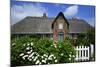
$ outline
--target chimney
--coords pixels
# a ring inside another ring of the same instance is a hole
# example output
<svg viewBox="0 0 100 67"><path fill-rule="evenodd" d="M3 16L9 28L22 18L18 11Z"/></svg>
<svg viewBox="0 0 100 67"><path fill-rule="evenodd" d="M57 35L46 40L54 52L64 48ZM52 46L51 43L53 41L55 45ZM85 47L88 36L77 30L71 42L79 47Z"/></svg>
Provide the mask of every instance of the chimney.
<svg viewBox="0 0 100 67"><path fill-rule="evenodd" d="M73 20L77 20L77 17L72 17Z"/></svg>
<svg viewBox="0 0 100 67"><path fill-rule="evenodd" d="M45 12L44 14L43 12L43 17L46 18L47 17Z"/></svg>
<svg viewBox="0 0 100 67"><path fill-rule="evenodd" d="M76 17L72 17L72 22L76 22L74 23L78 22L78 18Z"/></svg>

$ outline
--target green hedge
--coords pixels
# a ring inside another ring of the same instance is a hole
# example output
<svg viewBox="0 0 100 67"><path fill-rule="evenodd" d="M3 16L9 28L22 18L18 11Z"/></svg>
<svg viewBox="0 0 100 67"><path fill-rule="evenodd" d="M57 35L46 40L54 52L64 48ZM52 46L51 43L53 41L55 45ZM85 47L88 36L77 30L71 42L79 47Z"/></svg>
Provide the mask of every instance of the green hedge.
<svg viewBox="0 0 100 67"><path fill-rule="evenodd" d="M33 65L46 64L50 64L65 63L74 62L75 55L75 51L73 45L72 47L72 43L70 39L68 37L65 41L61 42L57 42L57 46L56 48L53 44L53 40L51 40L47 38L41 39L36 38L24 37L25 36L18 38L13 38L11 42L11 64L12 66L27 65Z"/></svg>

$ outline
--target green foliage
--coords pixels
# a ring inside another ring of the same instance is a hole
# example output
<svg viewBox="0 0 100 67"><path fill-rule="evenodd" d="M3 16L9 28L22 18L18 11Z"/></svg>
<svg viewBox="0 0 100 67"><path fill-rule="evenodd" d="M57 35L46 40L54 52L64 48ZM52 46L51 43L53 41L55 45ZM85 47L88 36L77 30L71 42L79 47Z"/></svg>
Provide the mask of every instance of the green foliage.
<svg viewBox="0 0 100 67"><path fill-rule="evenodd" d="M91 29L93 30L88 30L87 34L87 38L88 38L90 43L93 44L95 44L95 29Z"/></svg>
<svg viewBox="0 0 100 67"><path fill-rule="evenodd" d="M66 38L64 42L58 42L57 47L59 50L60 59L59 60L60 63L65 63L68 62L66 63L73 62L74 62L75 55L76 53L73 45L72 44L72 40L68 38ZM66 59L66 60L65 61L65 59Z"/></svg>
<svg viewBox="0 0 100 67"><path fill-rule="evenodd" d="M86 46L90 45L89 40L87 37L87 33L80 33L78 36L77 40L77 44L80 45L86 45Z"/></svg>
<svg viewBox="0 0 100 67"><path fill-rule="evenodd" d="M72 43L70 39L68 38L66 38L66 40L62 42L58 41L60 42L57 42L57 46L56 48L53 44L53 41L47 38L42 39L29 37L27 36L28 37L22 36L24 37L17 38L13 38L11 42L11 63L13 66L24 65L31 65L44 64L48 64L63 63L74 62L75 55L75 51L73 45L72 47Z"/></svg>
<svg viewBox="0 0 100 67"><path fill-rule="evenodd" d="M16 38L11 41L11 60L12 58L11 62L12 64L17 65L23 64L22 58L19 57L19 56L22 52L25 53L27 51L25 50L27 46L23 46L23 44L28 44L26 43L35 42L33 43L37 42L38 39L34 38L36 39L34 39L27 37L23 37L19 38ZM26 61L27 61L27 60L26 59Z"/></svg>
<svg viewBox="0 0 100 67"><path fill-rule="evenodd" d="M87 33L82 33L78 34L78 39L77 37L76 44L79 45L84 45L89 46L91 44L95 44L95 30L88 30Z"/></svg>

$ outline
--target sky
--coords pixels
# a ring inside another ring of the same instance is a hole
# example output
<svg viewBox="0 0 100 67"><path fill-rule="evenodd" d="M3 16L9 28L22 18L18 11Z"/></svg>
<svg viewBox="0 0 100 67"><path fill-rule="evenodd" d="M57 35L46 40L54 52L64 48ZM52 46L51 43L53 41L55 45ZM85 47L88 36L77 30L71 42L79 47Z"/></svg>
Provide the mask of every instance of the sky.
<svg viewBox="0 0 100 67"><path fill-rule="evenodd" d="M66 19L70 19L74 17L76 17L78 19L83 19L89 23L90 25L95 26L95 6L85 5L70 4L66 4L52 3L47 3L33 2L19 1L11 0L11 23L12 25L23 19L28 16L32 16L39 17L43 16L43 13L47 13L45 14L49 17L55 17L57 16L59 12L63 12L63 13L66 18Z"/></svg>

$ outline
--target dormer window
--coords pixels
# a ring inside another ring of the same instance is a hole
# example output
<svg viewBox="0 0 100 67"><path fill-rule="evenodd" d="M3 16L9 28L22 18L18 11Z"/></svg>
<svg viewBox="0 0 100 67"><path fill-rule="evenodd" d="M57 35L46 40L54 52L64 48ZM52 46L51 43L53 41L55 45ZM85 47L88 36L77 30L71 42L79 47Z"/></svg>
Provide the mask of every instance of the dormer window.
<svg viewBox="0 0 100 67"><path fill-rule="evenodd" d="M59 29L63 29L63 23L59 23L58 27Z"/></svg>

